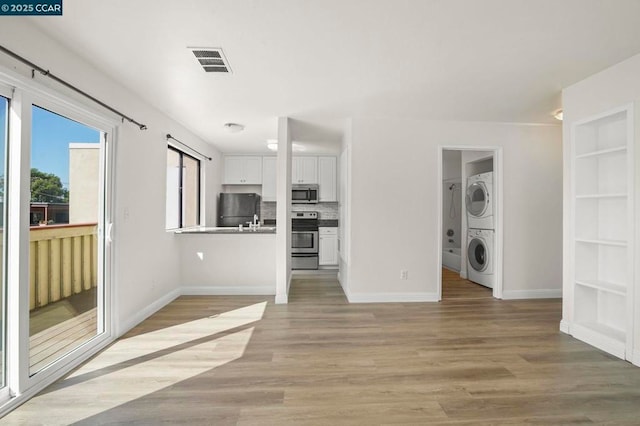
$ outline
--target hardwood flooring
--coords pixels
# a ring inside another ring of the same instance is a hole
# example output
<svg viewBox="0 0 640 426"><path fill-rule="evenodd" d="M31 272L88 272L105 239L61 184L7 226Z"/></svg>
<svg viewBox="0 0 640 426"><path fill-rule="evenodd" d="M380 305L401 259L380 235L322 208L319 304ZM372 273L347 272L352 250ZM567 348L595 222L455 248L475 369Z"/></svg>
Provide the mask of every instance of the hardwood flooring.
<svg viewBox="0 0 640 426"><path fill-rule="evenodd" d="M443 300L458 299L467 299L492 298L492 289L473 282L460 277L460 274L445 268L442 268L442 296Z"/></svg>
<svg viewBox="0 0 640 426"><path fill-rule="evenodd" d="M453 297L434 303L348 304L335 279L302 277L293 281L288 305L274 305L272 297L180 297L81 367L2 419L3 424L124 424L257 425L444 424L467 425L490 424L640 424L640 369L558 332L562 304L559 299L502 301L487 297Z"/></svg>

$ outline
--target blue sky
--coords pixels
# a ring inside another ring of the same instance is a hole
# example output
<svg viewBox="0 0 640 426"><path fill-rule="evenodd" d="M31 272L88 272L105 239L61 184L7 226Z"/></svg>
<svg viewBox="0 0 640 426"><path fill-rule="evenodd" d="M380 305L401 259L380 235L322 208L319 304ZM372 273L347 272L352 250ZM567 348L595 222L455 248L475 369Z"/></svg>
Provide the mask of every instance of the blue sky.
<svg viewBox="0 0 640 426"><path fill-rule="evenodd" d="M59 176L64 186L68 186L69 166L69 156L68 147L71 142L92 143L100 143L100 132L87 126L34 106L32 111L33 115L32 143L31 154L32 158L31 167ZM7 100L0 96L0 147L0 176L4 176L4 166L5 144L4 140L7 108Z"/></svg>
<svg viewBox="0 0 640 426"><path fill-rule="evenodd" d="M100 132L92 128L35 106L32 111L33 119L31 158L31 167L59 176L64 186L68 187L69 175L69 143L100 143Z"/></svg>

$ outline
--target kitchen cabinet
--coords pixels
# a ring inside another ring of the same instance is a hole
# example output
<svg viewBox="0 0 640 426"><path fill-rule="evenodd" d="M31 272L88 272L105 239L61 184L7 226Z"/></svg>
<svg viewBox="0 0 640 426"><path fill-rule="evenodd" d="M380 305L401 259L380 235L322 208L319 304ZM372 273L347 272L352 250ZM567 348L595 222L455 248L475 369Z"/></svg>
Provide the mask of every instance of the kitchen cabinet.
<svg viewBox="0 0 640 426"><path fill-rule="evenodd" d="M292 157L292 184L318 184L318 157L312 156L306 156L304 157Z"/></svg>
<svg viewBox="0 0 640 426"><path fill-rule="evenodd" d="M319 191L319 202L337 202L337 168L336 157L328 157L322 156L318 158L318 169Z"/></svg>
<svg viewBox="0 0 640 426"><path fill-rule="evenodd" d="M276 183L277 157L263 157L262 162L262 200L267 202L272 201L276 201L276 190L277 192Z"/></svg>
<svg viewBox="0 0 640 426"><path fill-rule="evenodd" d="M633 351L632 340L633 335L634 285L634 260L632 248L634 235L634 204L632 200L634 178L633 137L633 126L634 116L631 107L624 107L574 124L571 128L571 157L565 166L572 183L570 200L571 230L565 245L570 252L565 287L567 291L565 312L570 316L562 318L561 329L575 337L623 359L631 360Z"/></svg>
<svg viewBox="0 0 640 426"><path fill-rule="evenodd" d="M224 184L260 185L262 182L262 157L258 156L224 156Z"/></svg>
<svg viewBox="0 0 640 426"><path fill-rule="evenodd" d="M338 228L320 227L319 230L319 266L338 266Z"/></svg>

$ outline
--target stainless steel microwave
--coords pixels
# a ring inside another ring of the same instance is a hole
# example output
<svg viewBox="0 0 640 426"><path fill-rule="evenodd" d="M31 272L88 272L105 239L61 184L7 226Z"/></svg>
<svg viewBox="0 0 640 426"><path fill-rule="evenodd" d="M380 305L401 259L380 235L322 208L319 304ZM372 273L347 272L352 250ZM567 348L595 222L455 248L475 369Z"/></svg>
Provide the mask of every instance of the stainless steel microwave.
<svg viewBox="0 0 640 426"><path fill-rule="evenodd" d="M292 185L292 204L310 204L318 202L319 190L319 186L314 184L299 184L295 185Z"/></svg>

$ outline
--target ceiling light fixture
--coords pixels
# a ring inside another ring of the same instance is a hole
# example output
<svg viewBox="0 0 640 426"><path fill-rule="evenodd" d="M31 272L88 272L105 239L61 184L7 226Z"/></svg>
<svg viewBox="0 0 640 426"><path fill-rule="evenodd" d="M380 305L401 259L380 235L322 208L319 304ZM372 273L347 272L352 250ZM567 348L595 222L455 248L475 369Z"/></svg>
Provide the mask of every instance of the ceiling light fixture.
<svg viewBox="0 0 640 426"><path fill-rule="evenodd" d="M553 115L557 120L562 121L563 119L563 110L561 109L557 109L559 110L554 111Z"/></svg>
<svg viewBox="0 0 640 426"><path fill-rule="evenodd" d="M278 141L274 139L271 139L267 140L267 147L269 150L276 151L278 150ZM293 142L291 146L292 146L292 151L299 152L306 151L306 147L298 143Z"/></svg>
<svg viewBox="0 0 640 426"><path fill-rule="evenodd" d="M229 133L237 133L243 130L244 130L244 125L236 123L226 123L225 122L224 127Z"/></svg>

